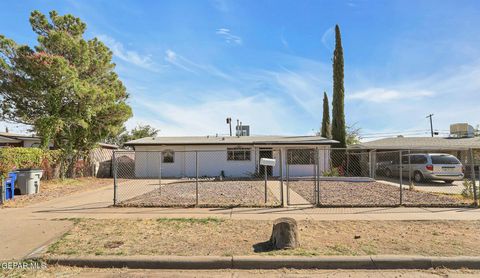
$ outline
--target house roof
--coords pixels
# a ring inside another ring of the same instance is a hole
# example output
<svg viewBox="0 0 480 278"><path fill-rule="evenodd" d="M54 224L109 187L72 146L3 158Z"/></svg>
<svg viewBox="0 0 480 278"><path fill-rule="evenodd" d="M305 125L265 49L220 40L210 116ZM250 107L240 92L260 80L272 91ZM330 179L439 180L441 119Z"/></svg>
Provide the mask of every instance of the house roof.
<svg viewBox="0 0 480 278"><path fill-rule="evenodd" d="M124 144L127 146L146 145L239 145L243 144L248 145L303 145L328 144L338 143L337 141L324 138L320 136L242 136L238 137L234 136L190 136L188 137L147 137L130 141Z"/></svg>
<svg viewBox="0 0 480 278"><path fill-rule="evenodd" d="M98 143L98 145L100 148L109 149L118 149L119 147L119 146L112 144L102 143Z"/></svg>
<svg viewBox="0 0 480 278"><path fill-rule="evenodd" d="M28 136L30 135L3 132L0 132L0 143L20 143L25 140L41 141L40 140L40 138L36 136Z"/></svg>
<svg viewBox="0 0 480 278"><path fill-rule="evenodd" d="M363 143L357 144L350 148L373 149L382 149L386 150L401 149L470 149L468 148L480 149L480 137L468 138L455 138L433 137L396 137L392 138L386 138Z"/></svg>

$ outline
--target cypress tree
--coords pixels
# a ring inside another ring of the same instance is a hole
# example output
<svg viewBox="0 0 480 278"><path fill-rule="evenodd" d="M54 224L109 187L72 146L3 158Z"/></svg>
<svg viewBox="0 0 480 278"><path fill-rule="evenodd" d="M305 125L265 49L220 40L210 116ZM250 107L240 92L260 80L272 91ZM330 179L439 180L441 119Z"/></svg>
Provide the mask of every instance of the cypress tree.
<svg viewBox="0 0 480 278"><path fill-rule="evenodd" d="M335 48L333 58L333 96L332 107L332 139L339 141L337 147L344 148L346 147L346 129L344 109L344 61L340 30L338 24L335 27Z"/></svg>
<svg viewBox="0 0 480 278"><path fill-rule="evenodd" d="M330 116L328 98L326 92L324 92L323 105L323 113L321 131L321 136L325 138L331 139L331 129Z"/></svg>

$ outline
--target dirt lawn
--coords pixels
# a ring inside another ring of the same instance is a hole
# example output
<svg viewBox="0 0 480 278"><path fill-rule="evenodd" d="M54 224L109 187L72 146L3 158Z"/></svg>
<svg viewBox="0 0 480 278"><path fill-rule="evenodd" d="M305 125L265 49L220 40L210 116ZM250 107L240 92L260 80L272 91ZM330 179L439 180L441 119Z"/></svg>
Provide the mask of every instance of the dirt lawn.
<svg viewBox="0 0 480 278"><path fill-rule="evenodd" d="M352 182L330 181L320 181L320 201L322 205L341 206L392 206L399 205L400 191L399 187L378 182ZM406 205L422 205L453 206L467 206L472 204L474 200L466 199L459 195L449 195L438 193L408 190L406 185L403 191L403 203ZM290 181L289 188L297 193L311 203L315 203L314 190L314 181Z"/></svg>
<svg viewBox="0 0 480 278"><path fill-rule="evenodd" d="M271 191L267 187L267 203L265 203L265 189L263 181L251 180L249 181L200 181L198 185L199 205L207 207L242 206L271 206L280 205L280 202ZM174 206L183 207L193 206L196 202L196 186L195 182L177 182L163 185L162 184L161 188L121 202L120 206L158 207L162 207L166 206L170 207Z"/></svg>
<svg viewBox="0 0 480 278"><path fill-rule="evenodd" d="M254 249L260 247L257 244L267 241L271 234L272 221L235 220L223 220L215 218L193 219L112 220L76 219L74 228L61 239L49 247L48 253L58 255L202 255L218 255L222 256L255 254ZM480 221L298 221L301 248L292 250L261 252L256 254L267 255L367 255L388 254L393 255L476 256L480 255Z"/></svg>
<svg viewBox="0 0 480 278"><path fill-rule="evenodd" d="M11 200L7 201L2 207L23 207L32 204L47 201L70 194L91 190L109 185L113 185L113 179L100 179L89 177L84 178L70 179L41 180L40 193L32 195L16 195L13 201Z"/></svg>

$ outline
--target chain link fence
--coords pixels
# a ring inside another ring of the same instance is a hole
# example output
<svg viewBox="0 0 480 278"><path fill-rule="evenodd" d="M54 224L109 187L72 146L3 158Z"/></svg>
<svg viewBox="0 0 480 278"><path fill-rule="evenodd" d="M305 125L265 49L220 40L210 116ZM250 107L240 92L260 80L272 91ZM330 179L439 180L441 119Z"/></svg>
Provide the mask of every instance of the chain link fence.
<svg viewBox="0 0 480 278"><path fill-rule="evenodd" d="M259 161L255 156L259 154L266 158L273 158L281 162L280 152L272 150L254 153L248 149L237 149L229 151L150 151L146 152L136 151L123 151L115 152L114 165L115 195L115 204L126 206L145 206L172 207L176 206L185 207L193 206L208 207L221 207L244 206L248 207L277 206L282 206L282 192L281 179L282 165L277 163L274 167L259 165Z"/></svg>
<svg viewBox="0 0 480 278"><path fill-rule="evenodd" d="M478 192L478 168L480 156L472 150L433 150L373 151L354 149L317 148L236 148L224 150L170 151L116 151L113 158L114 194L114 204L122 206L232 207L237 206L253 207L298 206L357 207L368 206L372 207L405 206L471 206L476 204ZM261 158L270 158L275 160L275 166L260 165Z"/></svg>

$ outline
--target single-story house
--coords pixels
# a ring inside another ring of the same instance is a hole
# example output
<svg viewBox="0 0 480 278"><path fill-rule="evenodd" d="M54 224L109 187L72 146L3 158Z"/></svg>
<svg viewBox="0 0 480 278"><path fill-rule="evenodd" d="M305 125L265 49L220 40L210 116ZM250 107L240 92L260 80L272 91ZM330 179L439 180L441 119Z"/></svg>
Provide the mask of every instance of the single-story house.
<svg viewBox="0 0 480 278"><path fill-rule="evenodd" d="M162 177L194 177L196 173L196 161L198 161L198 171L200 176L216 177L220 176L231 177L245 177L265 174L264 167L260 167L259 162L261 158L272 158L277 160L275 167L267 167L267 175L274 176L280 176L280 155L283 159L283 175L285 175L287 159L289 166L289 176L312 176L314 172L316 159L313 150L318 148L319 157L324 158L331 145L338 142L319 136L197 136L193 137L148 137L128 142L124 145L132 147L135 151L134 165L136 178L158 178L160 166ZM320 171L328 170L328 159L319 159Z"/></svg>
<svg viewBox="0 0 480 278"><path fill-rule="evenodd" d="M0 147L36 147L40 146L41 138L37 136L31 136L22 134L18 134L7 132L0 132Z"/></svg>

